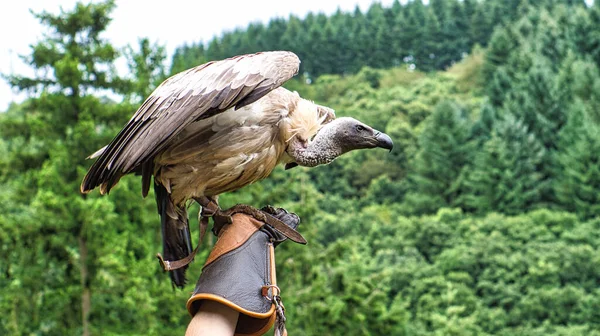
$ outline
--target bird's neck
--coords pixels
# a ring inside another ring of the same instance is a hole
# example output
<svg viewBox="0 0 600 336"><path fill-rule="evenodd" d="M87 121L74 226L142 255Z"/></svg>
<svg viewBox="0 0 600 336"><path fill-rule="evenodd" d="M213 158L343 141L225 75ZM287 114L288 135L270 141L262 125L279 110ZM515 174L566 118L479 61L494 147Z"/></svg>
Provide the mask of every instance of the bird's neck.
<svg viewBox="0 0 600 336"><path fill-rule="evenodd" d="M332 162L336 158L345 152L342 145L339 144L335 133L336 129L333 127L327 127L332 124L328 124L320 130L312 141L305 147L294 138L290 142L288 152L295 162L302 166L312 167Z"/></svg>

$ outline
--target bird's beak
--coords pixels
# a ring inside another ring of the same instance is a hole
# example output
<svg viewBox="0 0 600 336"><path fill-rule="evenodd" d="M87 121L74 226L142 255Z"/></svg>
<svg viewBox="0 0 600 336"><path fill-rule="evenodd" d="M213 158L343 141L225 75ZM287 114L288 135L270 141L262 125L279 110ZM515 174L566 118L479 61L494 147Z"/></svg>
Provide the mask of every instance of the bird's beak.
<svg viewBox="0 0 600 336"><path fill-rule="evenodd" d="M393 148L393 143L392 139L386 134L381 132L376 131L375 137L377 141L377 147L387 149L391 152Z"/></svg>

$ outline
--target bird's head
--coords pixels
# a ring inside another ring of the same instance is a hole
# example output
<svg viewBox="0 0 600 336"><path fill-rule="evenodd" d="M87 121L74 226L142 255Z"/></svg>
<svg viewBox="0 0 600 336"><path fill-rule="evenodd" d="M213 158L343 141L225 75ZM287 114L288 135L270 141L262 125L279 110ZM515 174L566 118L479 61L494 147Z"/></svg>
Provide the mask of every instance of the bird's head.
<svg viewBox="0 0 600 336"><path fill-rule="evenodd" d="M328 132L332 140L337 143L342 150L342 154L357 149L383 148L391 151L393 147L393 141L388 135L373 128L353 118L347 117L341 117L324 126L319 132Z"/></svg>
<svg viewBox="0 0 600 336"><path fill-rule="evenodd" d="M289 154L296 162L285 167L292 167L295 165L308 166L310 167L329 163L339 156L350 151L359 149L382 148L387 149L391 151L393 147L393 141L388 135L377 130L355 119L347 117L340 117L328 123L321 128L310 142L305 142L291 143L287 150Z"/></svg>

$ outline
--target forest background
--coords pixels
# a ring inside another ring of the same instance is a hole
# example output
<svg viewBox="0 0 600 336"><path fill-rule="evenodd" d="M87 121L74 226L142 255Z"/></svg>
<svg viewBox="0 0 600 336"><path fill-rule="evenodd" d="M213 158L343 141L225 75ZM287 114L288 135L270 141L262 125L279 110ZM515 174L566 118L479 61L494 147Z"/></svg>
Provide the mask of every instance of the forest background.
<svg viewBox="0 0 600 336"><path fill-rule="evenodd" d="M154 256L160 249L159 219L152 196L142 200L140 178L125 177L109 196L79 194L79 184L90 162L84 158L111 140L153 88L170 74L215 59L263 50L293 50L302 59L301 74L285 85L303 96L334 108L338 116L350 115L388 133L396 141L393 152L369 151L351 153L322 168L278 170L268 179L222 197L222 206L245 203L257 206L273 204L300 214L308 247L287 243L277 248L278 276L288 314L288 329L296 335L600 335L600 4L575 0L441 0L397 2L387 7L374 3L367 11L341 12L275 19L226 33L208 42L181 46L169 61L163 47L143 37L137 44L119 51L102 37L116 4L112 0L79 5L58 14L42 12L34 15L47 27L48 35L24 56L36 73L35 77L5 76L16 89L29 93L30 98L0 114L0 335L182 335L189 319L184 307L212 241L208 242L187 275L192 279L183 291L174 291ZM128 59L129 75L118 77L113 66L118 56Z"/></svg>

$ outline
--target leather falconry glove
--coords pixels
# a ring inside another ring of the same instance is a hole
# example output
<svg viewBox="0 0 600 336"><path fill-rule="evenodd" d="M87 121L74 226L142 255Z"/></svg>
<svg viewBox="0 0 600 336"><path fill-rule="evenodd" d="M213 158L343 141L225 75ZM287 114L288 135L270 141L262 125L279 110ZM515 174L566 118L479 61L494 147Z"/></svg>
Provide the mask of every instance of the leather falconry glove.
<svg viewBox="0 0 600 336"><path fill-rule="evenodd" d="M232 217L232 224L226 225L218 232L218 239L206 261L194 291L187 303L188 312L194 316L205 300L212 300L225 305L240 313L234 335L263 335L275 324L275 335L286 335L284 310L276 278L274 248L288 238L263 221L265 216L254 216L244 213L234 213ZM260 209L265 213L278 219L294 231L299 224L299 217L281 208L276 209L269 206ZM261 221L255 217L263 217Z"/></svg>

